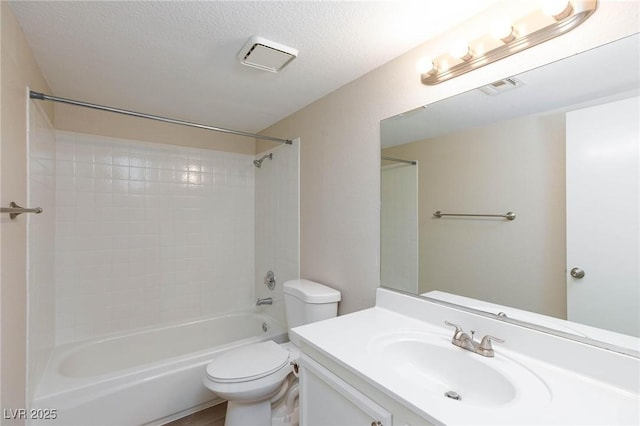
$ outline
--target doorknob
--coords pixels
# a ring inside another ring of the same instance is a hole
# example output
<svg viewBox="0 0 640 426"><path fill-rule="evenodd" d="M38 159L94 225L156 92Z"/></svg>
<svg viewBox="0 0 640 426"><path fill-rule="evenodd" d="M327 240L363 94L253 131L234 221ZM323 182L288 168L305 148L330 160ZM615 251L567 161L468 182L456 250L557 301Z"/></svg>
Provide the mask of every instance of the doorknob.
<svg viewBox="0 0 640 426"><path fill-rule="evenodd" d="M579 279L583 278L585 276L585 272L582 269L575 267L571 269L570 274L573 277Z"/></svg>

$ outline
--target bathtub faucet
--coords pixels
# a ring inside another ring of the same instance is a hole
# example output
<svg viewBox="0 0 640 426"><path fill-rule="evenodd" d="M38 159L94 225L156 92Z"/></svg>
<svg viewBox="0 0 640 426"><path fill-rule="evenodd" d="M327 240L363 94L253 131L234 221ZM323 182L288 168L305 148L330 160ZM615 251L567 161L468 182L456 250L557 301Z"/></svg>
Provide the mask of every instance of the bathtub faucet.
<svg viewBox="0 0 640 426"><path fill-rule="evenodd" d="M266 298L258 298L256 304L256 306L267 305L272 305L273 303L273 299L270 297Z"/></svg>

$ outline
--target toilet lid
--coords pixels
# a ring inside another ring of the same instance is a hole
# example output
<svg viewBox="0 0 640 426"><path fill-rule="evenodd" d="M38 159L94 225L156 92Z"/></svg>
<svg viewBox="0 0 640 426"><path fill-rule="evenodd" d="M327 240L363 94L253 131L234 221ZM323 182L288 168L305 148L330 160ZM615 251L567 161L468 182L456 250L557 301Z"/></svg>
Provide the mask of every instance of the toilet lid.
<svg viewBox="0 0 640 426"><path fill-rule="evenodd" d="M224 353L212 361L206 368L207 374L210 379L220 382L236 382L254 380L268 375L278 370L287 364L289 357L289 351L281 347L276 342L270 341L247 345Z"/></svg>

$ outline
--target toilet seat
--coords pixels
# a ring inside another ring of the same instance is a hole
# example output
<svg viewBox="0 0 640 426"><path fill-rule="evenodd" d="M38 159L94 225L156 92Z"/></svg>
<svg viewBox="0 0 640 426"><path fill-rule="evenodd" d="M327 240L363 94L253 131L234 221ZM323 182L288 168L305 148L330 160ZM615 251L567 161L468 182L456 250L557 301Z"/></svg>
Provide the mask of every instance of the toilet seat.
<svg viewBox="0 0 640 426"><path fill-rule="evenodd" d="M221 398L243 404L269 400L283 385L285 379L293 370L289 362L291 352L272 341L266 341L260 343L252 344L229 351L214 359L206 368L206 375L203 382L206 387L215 393Z"/></svg>
<svg viewBox="0 0 640 426"><path fill-rule="evenodd" d="M224 383L239 383L257 380L278 371L288 364L290 352L271 340L245 346L226 352L215 359L206 367L207 378L213 382Z"/></svg>

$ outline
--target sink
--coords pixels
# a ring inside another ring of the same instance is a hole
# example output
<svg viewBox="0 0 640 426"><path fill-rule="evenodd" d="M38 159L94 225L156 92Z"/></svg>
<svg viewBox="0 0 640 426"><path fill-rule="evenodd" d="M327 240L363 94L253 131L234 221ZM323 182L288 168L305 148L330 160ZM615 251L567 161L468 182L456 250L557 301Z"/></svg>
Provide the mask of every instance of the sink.
<svg viewBox="0 0 640 426"><path fill-rule="evenodd" d="M517 403L525 399L529 402L546 403L550 401L550 393L544 382L531 371L516 361L499 353L499 345L495 345L496 356L492 358L487 358L452 345L450 336L419 331L402 331L374 337L368 345L369 355L398 380L404 381L423 393L427 392L434 396L455 404L483 406L499 406Z"/></svg>

